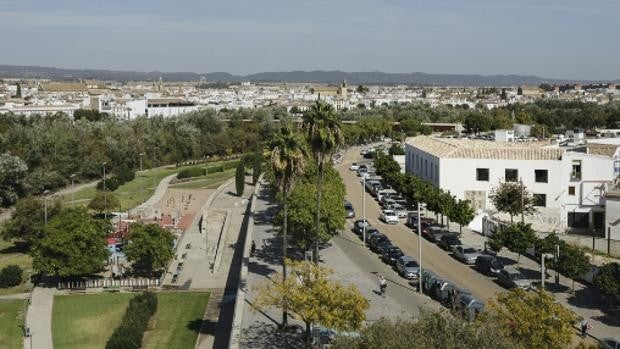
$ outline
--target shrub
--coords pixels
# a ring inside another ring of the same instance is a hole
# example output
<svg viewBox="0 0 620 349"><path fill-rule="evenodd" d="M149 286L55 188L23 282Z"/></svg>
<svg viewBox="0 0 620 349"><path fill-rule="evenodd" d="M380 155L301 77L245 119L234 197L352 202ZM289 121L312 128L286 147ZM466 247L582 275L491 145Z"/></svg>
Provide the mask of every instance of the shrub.
<svg viewBox="0 0 620 349"><path fill-rule="evenodd" d="M224 171L224 167L221 165L217 166L213 166L207 167L207 173L210 174L219 172L223 172Z"/></svg>
<svg viewBox="0 0 620 349"><path fill-rule="evenodd" d="M22 280L23 270L19 266L15 265L8 265L0 271L0 288L7 288L16 286L20 284Z"/></svg>
<svg viewBox="0 0 620 349"><path fill-rule="evenodd" d="M238 196L242 196L243 194L245 182L245 171L244 164L241 162L239 162L236 171L236 191Z"/></svg>
<svg viewBox="0 0 620 349"><path fill-rule="evenodd" d="M177 174L177 179L182 179L196 177L203 176L205 173L205 169L202 167L190 167L182 170Z"/></svg>
<svg viewBox="0 0 620 349"><path fill-rule="evenodd" d="M119 327L116 328L106 344L106 349L139 349L142 343L142 339L150 318L157 311L157 298L155 294L150 292L144 292L131 299L124 316Z"/></svg>
<svg viewBox="0 0 620 349"><path fill-rule="evenodd" d="M238 160L235 161L233 161L227 162L222 165L223 169L223 170L219 172L229 169L235 168L242 162Z"/></svg>
<svg viewBox="0 0 620 349"><path fill-rule="evenodd" d="M132 170L128 168L122 168L119 172L117 176L118 179L121 184L123 184L127 182L129 182L135 179L135 172Z"/></svg>
<svg viewBox="0 0 620 349"><path fill-rule="evenodd" d="M105 186L105 190L108 191L115 191L121 184L116 176L111 176L113 177L106 178ZM99 190L103 190L103 180L102 180L97 183L97 184L96 188Z"/></svg>

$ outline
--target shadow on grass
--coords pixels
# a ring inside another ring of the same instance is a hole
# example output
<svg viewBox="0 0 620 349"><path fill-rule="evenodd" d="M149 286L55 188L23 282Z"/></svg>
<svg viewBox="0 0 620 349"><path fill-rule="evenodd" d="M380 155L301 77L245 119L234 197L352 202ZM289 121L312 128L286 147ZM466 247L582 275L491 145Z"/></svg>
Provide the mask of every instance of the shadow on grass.
<svg viewBox="0 0 620 349"><path fill-rule="evenodd" d="M22 241L13 241L13 245L4 248L0 250L0 254L24 253L27 253L29 249L30 245L30 244L27 243Z"/></svg>

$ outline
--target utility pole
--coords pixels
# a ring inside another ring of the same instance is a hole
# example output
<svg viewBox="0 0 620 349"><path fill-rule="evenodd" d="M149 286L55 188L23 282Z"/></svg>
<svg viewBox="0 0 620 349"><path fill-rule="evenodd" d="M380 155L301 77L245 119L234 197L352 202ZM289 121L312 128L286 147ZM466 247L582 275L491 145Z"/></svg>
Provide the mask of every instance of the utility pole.
<svg viewBox="0 0 620 349"><path fill-rule="evenodd" d="M43 192L44 196L44 225L47 225L48 219L48 202L47 204L48 198L49 190L46 190Z"/></svg>
<svg viewBox="0 0 620 349"><path fill-rule="evenodd" d="M103 184L104 204L104 219L108 220L107 219L107 202L106 183L106 166L107 162L103 162L102 164L103 168Z"/></svg>
<svg viewBox="0 0 620 349"><path fill-rule="evenodd" d="M555 267L556 271L555 280L556 285L559 285L560 279L559 268L558 264L559 264L560 251L560 247L558 243L554 246L556 247L555 260Z"/></svg>
<svg viewBox="0 0 620 349"><path fill-rule="evenodd" d="M363 181L362 195L363 207L363 224L362 222L363 228L363 237L364 247L366 244L366 202L365 187L366 177L364 176L362 177Z"/></svg>
<svg viewBox="0 0 620 349"><path fill-rule="evenodd" d="M71 202L73 206L74 204L74 180L76 175L75 173L70 176L71 182Z"/></svg>
<svg viewBox="0 0 620 349"><path fill-rule="evenodd" d="M520 181L521 193L521 223L524 223L524 188L522 178L520 178L519 181Z"/></svg>
<svg viewBox="0 0 620 349"><path fill-rule="evenodd" d="M420 212L421 206L419 200L417 203L417 223L418 239L419 261L418 260L419 268L418 283L419 293L422 294L422 276L423 272L422 265L422 247L421 226L421 217Z"/></svg>

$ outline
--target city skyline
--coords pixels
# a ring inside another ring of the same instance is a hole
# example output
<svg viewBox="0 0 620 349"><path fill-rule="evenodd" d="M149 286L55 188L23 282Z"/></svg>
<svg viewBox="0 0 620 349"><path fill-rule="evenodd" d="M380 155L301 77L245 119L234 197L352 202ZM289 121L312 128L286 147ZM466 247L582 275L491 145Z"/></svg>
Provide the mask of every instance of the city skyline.
<svg viewBox="0 0 620 349"><path fill-rule="evenodd" d="M136 1L131 3L112 1L101 4L84 3L76 0L63 0L52 3L33 0L21 1L8 0L0 11L0 30L7 34L0 38L4 51L2 64L141 71L188 71L202 73L221 71L242 75L268 71L321 70L443 73L448 74L514 74L566 79L613 80L620 74L615 59L620 53L620 48L610 44L620 31L613 23L620 13L620 4L612 1L598 1L596 7L575 1L521 2L480 0L463 4L453 0L437 1L304 1L292 3L275 0L264 1L259 4L240 1L210 4L189 0L181 4Z"/></svg>

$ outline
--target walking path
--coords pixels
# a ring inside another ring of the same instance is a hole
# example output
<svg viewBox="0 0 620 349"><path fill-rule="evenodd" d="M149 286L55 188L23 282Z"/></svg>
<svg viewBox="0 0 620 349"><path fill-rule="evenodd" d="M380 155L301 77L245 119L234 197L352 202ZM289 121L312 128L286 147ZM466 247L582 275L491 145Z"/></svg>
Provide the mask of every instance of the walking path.
<svg viewBox="0 0 620 349"><path fill-rule="evenodd" d="M26 317L26 327L29 329L31 338L24 337L24 349L49 349L53 348L52 329L52 309L56 287L35 287L32 293L31 298Z"/></svg>

